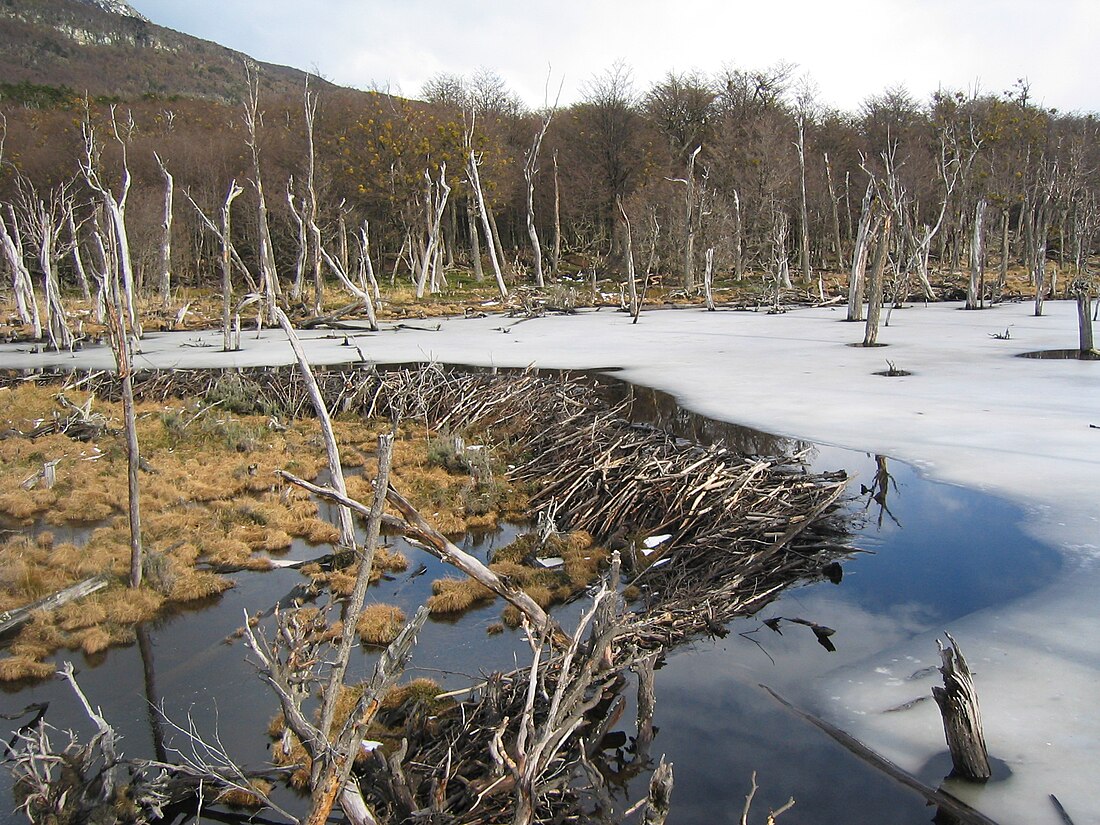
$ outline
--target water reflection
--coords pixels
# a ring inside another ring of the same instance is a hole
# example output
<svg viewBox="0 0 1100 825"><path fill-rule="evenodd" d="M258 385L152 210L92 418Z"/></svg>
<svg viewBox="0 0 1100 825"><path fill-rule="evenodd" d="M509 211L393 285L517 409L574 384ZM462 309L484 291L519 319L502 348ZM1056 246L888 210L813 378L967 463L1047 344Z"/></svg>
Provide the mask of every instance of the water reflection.
<svg viewBox="0 0 1100 825"><path fill-rule="evenodd" d="M878 506L878 513L877 526L881 529L885 515L889 517L897 527L901 527L900 523L890 510L888 504L889 493L892 485L896 492L897 484L889 473L887 456L875 455L876 471L871 486L861 485L861 494L866 495L867 499L864 509L869 509L872 502Z"/></svg>
<svg viewBox="0 0 1100 825"><path fill-rule="evenodd" d="M775 435L752 428L701 416L682 407L673 396L660 390L629 383L602 375L593 377L599 396L612 405L629 402L626 416L631 422L662 429L680 438L707 446L717 444L742 455L777 456L791 456L812 450L812 443Z"/></svg>
<svg viewBox="0 0 1100 825"><path fill-rule="evenodd" d="M1021 514L1013 506L973 491L926 481L911 467L885 458L835 449L702 418L681 409L668 394L599 378L610 400L629 398L631 421L669 429L678 436L748 454L805 455L816 471L843 469L867 481L862 496L849 502L851 516L862 519L852 542L865 551L844 562L842 577L790 590L756 617L733 622L729 636L673 652L656 674L657 709L652 744L622 734L622 741L610 741L602 765L609 795L622 800L643 796L652 758L663 754L677 766L671 822L692 825L728 821L730 810L740 810L754 770L760 784L754 811L777 807L794 795L798 804L788 818L803 823L866 821L926 824L932 817L920 796L884 777L808 723L792 715L758 687L762 683L811 712L827 675L956 617L1010 600L1041 586L1059 569L1058 557L1017 530ZM199 611L181 611L139 628L135 645L80 664L79 680L89 699L118 728L126 755L163 757L174 746L153 706L162 705L170 720L193 718L202 732L218 735L241 765L260 766L269 758L266 728L277 704L248 666L244 645L231 639L245 616L302 597L301 575L293 570L237 574L237 586ZM516 631L489 638L485 629L499 621L501 603L472 610L456 622L432 621L423 629L410 671L455 688L528 662L530 653ZM430 595L432 581L453 572L437 558L395 536L386 539L410 558L409 570L379 581L368 598L399 604L408 612ZM33 701L49 703L48 722L89 735L88 721L65 685L47 681L17 693L0 711L8 713ZM929 662L899 661L888 672L913 701L929 694ZM837 651L826 652L811 631L772 633L762 622L786 615L836 629L830 639ZM485 560L523 528L508 524L500 530L465 536L463 546ZM350 678L367 673L375 653L365 649L351 663ZM313 558L319 548L296 543L287 558ZM572 627L580 600L556 614L563 625ZM300 811L303 802L280 790L279 804ZM0 808L0 821L18 821L9 803ZM1 793L10 801L10 776L0 771ZM627 711L621 725L624 731L634 724Z"/></svg>

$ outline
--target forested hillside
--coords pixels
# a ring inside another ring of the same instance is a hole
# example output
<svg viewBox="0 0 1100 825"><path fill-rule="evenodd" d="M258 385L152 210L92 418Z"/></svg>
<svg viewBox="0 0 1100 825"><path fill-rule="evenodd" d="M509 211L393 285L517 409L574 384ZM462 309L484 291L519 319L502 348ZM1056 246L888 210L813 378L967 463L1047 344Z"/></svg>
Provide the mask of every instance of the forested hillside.
<svg viewBox="0 0 1100 825"><path fill-rule="evenodd" d="M594 68L581 101L556 109L529 111L489 69L473 77L436 76L415 100L334 87L280 67L256 66L254 138L250 138L245 61L219 46L70 0L8 0L1 8L0 80L6 131L0 187L8 233L34 282L53 266L62 292L79 286L73 244L95 269L94 217L102 205L80 167L94 167L117 198L125 172L133 176L124 215L137 285L144 290L164 288L166 248L170 289L220 286L218 218L234 180L243 190L232 199L230 237L237 281L262 282L320 310L317 289L370 270L426 295L447 289L447 273L460 269L502 292L567 274L619 278L627 272L627 239L637 277L693 292L709 266L714 278L742 279L747 272L820 293L819 274L861 269L888 213L888 271L897 295L944 297L933 283L946 272L980 275L981 300L998 297L1010 267L1062 295L1086 264L1098 221L1098 127L1094 116L1041 109L1024 81L1001 96L885 89L854 112L831 111L800 91L793 65L726 70L715 76L670 73L652 88L636 88L626 65ZM164 243L166 172L172 176L170 246ZM473 186L476 171L484 209Z"/></svg>

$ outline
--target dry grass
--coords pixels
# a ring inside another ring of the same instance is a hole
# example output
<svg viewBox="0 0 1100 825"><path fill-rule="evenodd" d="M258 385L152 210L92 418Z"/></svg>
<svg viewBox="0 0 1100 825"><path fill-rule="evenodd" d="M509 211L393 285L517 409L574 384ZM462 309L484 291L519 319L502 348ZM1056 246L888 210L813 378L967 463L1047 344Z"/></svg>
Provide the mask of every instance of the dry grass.
<svg viewBox="0 0 1100 825"><path fill-rule="evenodd" d="M496 551L489 566L492 571L516 584L544 609L566 601L596 580L606 566L610 554L585 531L575 531L567 534L551 536L541 549L537 548L537 537L530 534L520 536L510 544ZM433 614L442 615L458 614L495 598L490 590L470 579L443 578L433 582L433 595L427 603ZM505 608L502 619L509 627L517 627L522 619L519 612L510 605ZM560 557L564 562L557 568L546 568L533 561L537 552L537 558Z"/></svg>
<svg viewBox="0 0 1100 825"><path fill-rule="evenodd" d="M356 629L362 641L368 644L377 645L388 645L395 639L400 632L406 619L404 612L397 606L378 603L367 605L360 616Z"/></svg>
<svg viewBox="0 0 1100 825"><path fill-rule="evenodd" d="M0 682L9 683L27 680L40 680L52 677L55 671L54 666L23 655L14 654L0 659Z"/></svg>
<svg viewBox="0 0 1100 825"><path fill-rule="evenodd" d="M249 791L238 789L232 789L224 790L216 797L215 801L229 806L251 810L258 810L266 806L261 796L270 794L274 787L273 783L259 778L249 780L250 786L255 790Z"/></svg>
<svg viewBox="0 0 1100 825"><path fill-rule="evenodd" d="M433 595L425 602L433 615L452 615L462 613L474 606L492 601L496 596L493 592L471 578L444 578L432 582Z"/></svg>
<svg viewBox="0 0 1100 825"><path fill-rule="evenodd" d="M69 412L57 401L57 387L26 382L0 391L0 431L11 431L0 443L0 516L19 524L88 525L83 545L17 534L0 541L0 611L19 607L95 574L107 573L117 580L105 591L42 620L54 629L53 636L25 627L0 670L15 679L48 672L41 660L65 645L92 655L132 636L131 625L151 618L168 603L194 602L214 596L233 585L227 579L196 567L199 563L257 570L269 567L268 555L284 552L297 538L323 547L338 540L337 528L320 517L318 504L304 491L284 484L275 472L283 468L305 477L316 477L325 464L318 422L311 419L291 421L285 432L268 429L266 416L243 414L200 400L138 402L138 431L145 468L140 474L148 586L133 594L123 586L129 567L126 472L121 406L74 390L65 395L76 406L87 403L107 428L91 442L76 441L58 433L23 438L45 422L65 419ZM490 485L463 471L452 473L431 465L427 452L434 434L417 422L400 425L395 452L394 481L440 531L455 534L474 526L495 524L500 515L523 510L527 498L500 485ZM377 436L389 425L340 415L333 424L348 467L362 467L362 475L348 476L349 492L361 501L370 502ZM454 613L491 598L489 591L472 583L447 585L433 597L434 611ZM349 594L357 571L352 567L327 573L312 567L305 572L340 596ZM376 552L372 580L407 569L409 561L400 553L381 546ZM57 461L54 488L20 486L48 461ZM557 584L540 579L532 584L556 593ZM366 634L383 641L389 633L380 631Z"/></svg>

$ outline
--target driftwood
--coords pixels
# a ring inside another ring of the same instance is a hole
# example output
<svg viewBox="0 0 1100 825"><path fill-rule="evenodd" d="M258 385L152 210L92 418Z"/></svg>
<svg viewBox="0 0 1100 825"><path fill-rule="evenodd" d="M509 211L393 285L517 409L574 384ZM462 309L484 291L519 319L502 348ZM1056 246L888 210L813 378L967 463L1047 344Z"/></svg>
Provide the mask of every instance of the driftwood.
<svg viewBox="0 0 1100 825"><path fill-rule="evenodd" d="M8 749L18 806L31 822L147 822L161 819L168 808L202 795L215 800L223 791L248 794L293 823L298 820L271 800L251 779L272 778L285 774L286 770L245 771L231 761L219 746L198 740L193 727L176 729L191 737L194 759L179 750L180 761L172 764L151 760L126 758L117 746L118 735L97 708L93 708L76 681L72 665L66 662L58 675L67 681L97 731L86 744L79 743L71 731L66 744L58 750L51 742L52 729L41 717L21 729Z"/></svg>
<svg viewBox="0 0 1100 825"><path fill-rule="evenodd" d="M0 613L0 637L19 627L31 618L36 611L50 611L70 602L81 599L106 587L109 581L109 576L100 574L51 594L29 605Z"/></svg>
<svg viewBox="0 0 1100 825"><path fill-rule="evenodd" d="M827 722L796 707L769 687L761 685L763 689L788 710L822 730L850 752L886 775L925 797L929 803L937 806L938 810L951 817L948 821L956 822L960 825L997 825L994 821L942 790L931 788L893 763L878 754L850 735Z"/></svg>
<svg viewBox="0 0 1100 825"><path fill-rule="evenodd" d="M974 782L985 782L992 776L981 722L979 706L971 672L956 642L950 634L946 634L949 643L946 647L937 639L937 644L943 664L939 669L944 681L943 687L936 686L932 688L933 696L940 710L953 765L953 775Z"/></svg>

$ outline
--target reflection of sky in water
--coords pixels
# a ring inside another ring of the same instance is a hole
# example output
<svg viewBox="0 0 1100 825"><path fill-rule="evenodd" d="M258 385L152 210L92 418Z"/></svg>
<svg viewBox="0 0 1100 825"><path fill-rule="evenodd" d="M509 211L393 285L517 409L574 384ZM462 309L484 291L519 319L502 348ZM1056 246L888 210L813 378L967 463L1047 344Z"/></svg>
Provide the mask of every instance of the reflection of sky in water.
<svg viewBox="0 0 1100 825"><path fill-rule="evenodd" d="M816 681L832 671L958 617L1030 592L1052 578L1060 563L1054 551L1031 540L1016 527L1022 515L1017 508L974 491L928 482L909 466L893 461L886 462L893 479L885 502L901 527L886 514L878 527L878 505L872 501L852 542L867 551L845 562L842 584L819 583L790 590L754 617L733 623L730 636L677 651L657 676L658 714L662 729L654 745L654 754L665 753L677 766L674 811L675 823L708 823L727 820L730 809L740 809L752 772L758 772L760 812L796 797L796 807L783 818L798 823L876 822L927 823L933 815L922 799L866 765L808 723L785 711L758 686L764 683L799 707L815 711ZM844 468L859 475L852 483L853 494L872 482L877 467L873 457L831 448L817 448L813 459L816 469ZM897 662L892 677L911 684L913 698L929 697L935 674L926 669L939 663L931 649L926 660ZM807 627L782 622L782 636L762 625L763 618L803 618L835 629L836 653L826 652ZM862 513L866 495L851 505Z"/></svg>
<svg viewBox="0 0 1100 825"><path fill-rule="evenodd" d="M853 544L867 551L844 563L844 581L838 586L826 583L792 589L756 617L734 623L730 636L675 651L657 675L657 734L651 753L664 754L676 765L672 825L730 821L742 805L754 770L760 784L754 820L794 795L798 804L779 821L794 823L880 822L925 823L933 818L922 799L867 766L812 726L783 709L757 686L765 683L797 705L811 709L815 680L926 629L1029 592L1051 578L1059 563L1054 552L1025 537L1016 527L1020 513L1007 504L972 491L922 480L913 468L889 460L892 481L885 501L900 527L887 515L879 528L877 503L862 511L866 496L851 503L863 520ZM153 756L146 688L151 675L153 700L163 699L168 716L182 725L190 712L203 733L217 731L239 761L255 767L269 758L265 729L278 704L247 663L244 643L224 641L243 623L243 610L262 610L287 596L302 579L295 570L236 574L238 586L219 597L216 608L181 612L150 627L152 659L146 670L137 644L89 660L71 652L58 657L76 660L82 687L124 737L121 748L128 754ZM421 635L410 671L456 688L488 672L530 661L526 646L516 631L489 638L484 629L499 620L502 604L496 601L455 621L430 620ZM657 398L648 398L637 415L706 441L722 440L753 452L794 451L811 445L690 416ZM373 587L369 599L401 604L409 615L430 593L431 581L453 572L423 551L404 546L410 567ZM49 681L5 697L0 712L12 712L33 701L49 701L48 722L90 733L86 720L66 686ZM855 472L851 493L873 482L876 470L874 457L820 446L812 451L815 469ZM837 653L826 653L806 626L784 624L782 636L762 626L762 618L801 618L834 628ZM484 559L511 540L514 527L467 540L467 549ZM0 771L0 822L21 821L12 811L9 775ZM905 679L935 660L932 650L924 662L899 662L895 678ZM352 658L353 674L365 674L373 655L365 652ZM309 558L323 551L298 543L284 557ZM564 626L573 626L579 601L557 615ZM913 695L928 695L929 677L913 679ZM647 774L631 782L631 797L643 795Z"/></svg>
<svg viewBox="0 0 1100 825"><path fill-rule="evenodd" d="M1025 594L1051 578L1061 562L1055 552L1024 535L1018 525L1022 515L1016 506L970 489L925 481L911 466L892 460L887 465L892 479L886 503L900 527L887 516L877 528L879 506L873 500L864 512L868 522L855 538L855 546L875 552L845 563L845 579L839 589L847 600L873 612L891 611L900 605L917 605L936 621L945 621ZM851 487L852 494L871 484L876 469L873 458L831 448L820 448L814 464L822 469L843 466L858 474ZM868 502L865 494L854 510Z"/></svg>

